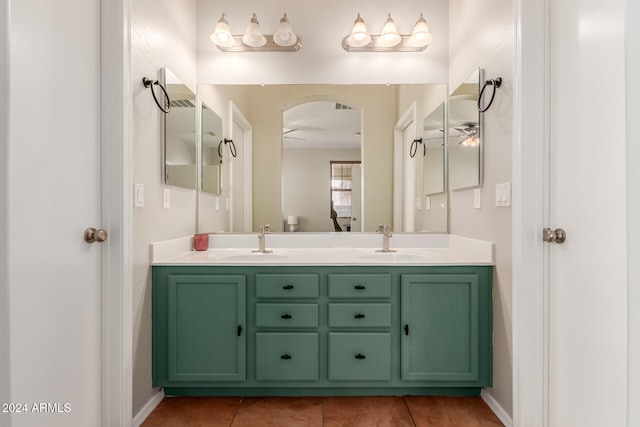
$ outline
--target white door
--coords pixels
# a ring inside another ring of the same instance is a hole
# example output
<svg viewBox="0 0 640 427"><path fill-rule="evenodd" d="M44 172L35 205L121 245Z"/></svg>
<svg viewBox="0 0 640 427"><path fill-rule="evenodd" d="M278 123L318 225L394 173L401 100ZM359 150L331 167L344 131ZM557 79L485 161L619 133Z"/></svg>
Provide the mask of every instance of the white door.
<svg viewBox="0 0 640 427"><path fill-rule="evenodd" d="M403 162L403 215L402 232L411 232L415 231L416 204L416 159L409 156L411 145L416 137L416 128L415 121L411 121L402 131L402 140L403 152L402 156Z"/></svg>
<svg viewBox="0 0 640 427"><path fill-rule="evenodd" d="M101 25L100 0L66 0L59 2L44 0L20 0L10 2L10 56L9 205L10 237L8 241L9 257L11 400L26 405L27 414L14 414L12 426L99 426L101 421L101 245L85 243L82 232L88 227L101 228L101 162L100 29Z"/></svg>
<svg viewBox="0 0 640 427"><path fill-rule="evenodd" d="M237 157L231 158L230 179L230 203L231 207L230 218L230 230L236 232L251 232L253 228L253 210L252 171L253 167L252 160L253 145L252 130L252 126L239 109L230 101L230 112L231 138L234 142L237 153Z"/></svg>
<svg viewBox="0 0 640 427"><path fill-rule="evenodd" d="M627 324L625 143L624 0L552 0L550 4L550 156L549 227L563 227L568 237L564 244L550 244L549 250L549 426L554 427L626 426Z"/></svg>
<svg viewBox="0 0 640 427"><path fill-rule="evenodd" d="M362 229L364 222L363 223L362 207L362 168L360 164L354 164L352 168L352 205L351 232L358 232L365 231Z"/></svg>

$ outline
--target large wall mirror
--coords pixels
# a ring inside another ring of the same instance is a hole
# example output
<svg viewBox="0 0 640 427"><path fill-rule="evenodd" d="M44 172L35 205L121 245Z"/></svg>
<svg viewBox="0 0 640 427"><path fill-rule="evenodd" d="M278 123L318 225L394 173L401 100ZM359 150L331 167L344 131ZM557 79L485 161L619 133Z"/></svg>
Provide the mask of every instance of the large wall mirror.
<svg viewBox="0 0 640 427"><path fill-rule="evenodd" d="M196 95L166 67L160 70L160 82L164 84L170 100L170 111L162 116L162 122L164 150L164 182L168 185L196 190L197 173L196 167Z"/></svg>
<svg viewBox="0 0 640 427"><path fill-rule="evenodd" d="M477 69L450 94L449 101L449 185L451 190L480 186L482 182L482 164L483 152L482 129L482 117L478 108L478 100L482 78L482 69Z"/></svg>
<svg viewBox="0 0 640 427"><path fill-rule="evenodd" d="M253 225L243 231L257 231L258 225L270 224L272 231L336 232L337 228L332 220L331 199L335 201L338 224L342 232L375 231L379 224L392 224L393 200L394 127L403 108L412 102L418 101L419 124L415 128L421 129L422 120L434 105L440 105L447 96L446 85L419 84L397 85L284 85L200 85L197 93L207 105L215 106L228 105L230 101L241 110L253 127ZM312 169L309 162L298 157L318 139L323 139L324 148L315 147L314 161L322 158L323 165L319 167L318 176L323 175L321 179L311 179ZM351 189L351 213L344 213L343 206L337 203L339 190ZM433 141L429 159L438 157L444 162L444 147ZM428 231L447 232L446 204L437 202L445 207L444 224L428 227ZM428 165L429 177L444 173L442 164L438 170ZM436 191L435 186L444 186L444 177L439 184L426 177L429 181L428 191ZM223 109L217 109L225 124L229 119ZM296 187L295 195L287 196L288 187ZM320 150L338 150L325 155L320 156ZM310 213L304 209L322 203ZM431 99L432 92L438 92L438 99ZM320 114L318 108L325 108L326 114ZM339 162L341 167L331 167ZM201 211L200 216L209 214Z"/></svg>

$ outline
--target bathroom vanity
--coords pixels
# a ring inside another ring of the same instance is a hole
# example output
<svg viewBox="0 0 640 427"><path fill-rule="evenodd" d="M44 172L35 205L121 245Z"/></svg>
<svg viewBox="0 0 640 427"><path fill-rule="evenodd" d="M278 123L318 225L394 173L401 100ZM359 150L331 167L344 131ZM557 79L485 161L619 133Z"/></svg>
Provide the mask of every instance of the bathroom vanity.
<svg viewBox="0 0 640 427"><path fill-rule="evenodd" d="M155 260L152 267L153 295L153 386L164 387L166 395L401 395L409 394L474 395L492 384L492 244L475 241L476 253L465 253L449 246L453 235L429 239L442 247L404 247L388 253L377 252L374 246L352 241L356 247L297 247L291 242L278 242L276 236L269 236L275 247L271 253L253 253L250 248L240 247L229 249L216 248L216 236L212 234L210 250L201 252L185 252ZM255 239L255 235L244 235L241 239ZM359 238L381 239L374 235Z"/></svg>

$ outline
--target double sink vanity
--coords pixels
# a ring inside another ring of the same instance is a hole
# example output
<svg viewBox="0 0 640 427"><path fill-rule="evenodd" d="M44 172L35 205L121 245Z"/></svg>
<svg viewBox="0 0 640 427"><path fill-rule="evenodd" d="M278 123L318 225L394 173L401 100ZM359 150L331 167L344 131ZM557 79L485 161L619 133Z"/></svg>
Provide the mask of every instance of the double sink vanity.
<svg viewBox="0 0 640 427"><path fill-rule="evenodd" d="M444 234L394 234L388 252L382 252L383 235L376 233L270 233L263 236L266 252L259 252L256 234L210 234L208 251L193 251L193 237L152 244L153 320L153 386L164 387L166 395L271 395L475 395L492 384L492 301L493 243Z"/></svg>

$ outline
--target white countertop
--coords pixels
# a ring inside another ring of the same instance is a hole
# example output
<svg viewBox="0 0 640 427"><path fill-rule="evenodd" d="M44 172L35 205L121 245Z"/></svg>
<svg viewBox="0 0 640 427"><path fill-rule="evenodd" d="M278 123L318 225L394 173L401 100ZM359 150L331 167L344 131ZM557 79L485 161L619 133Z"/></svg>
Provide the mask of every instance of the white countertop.
<svg viewBox="0 0 640 427"><path fill-rule="evenodd" d="M395 234L391 239L390 248L396 252L380 253L382 236L375 233L364 233L335 235L331 234L275 233L267 235L266 248L271 252L263 253L255 252L257 248L257 234L226 234L213 234L209 236L209 249L205 251L193 251L193 236L151 244L152 265L279 265L283 266L304 265L341 265L403 265L407 266L430 265L493 265L493 243L479 240L450 235L428 234Z"/></svg>

